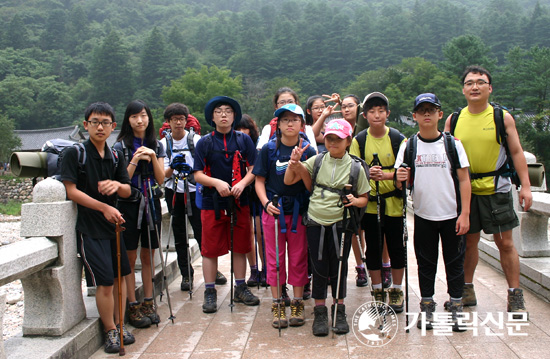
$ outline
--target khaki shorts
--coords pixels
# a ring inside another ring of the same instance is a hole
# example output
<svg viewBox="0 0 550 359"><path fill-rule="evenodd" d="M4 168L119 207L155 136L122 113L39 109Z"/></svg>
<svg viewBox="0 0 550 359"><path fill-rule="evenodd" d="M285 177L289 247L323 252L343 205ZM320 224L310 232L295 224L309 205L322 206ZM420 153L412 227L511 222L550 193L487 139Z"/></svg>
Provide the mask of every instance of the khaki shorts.
<svg viewBox="0 0 550 359"><path fill-rule="evenodd" d="M491 195L476 195L472 194L470 214L470 229L468 233L479 233L482 229L485 233L490 234L505 232L519 226L519 220L514 210L512 194L511 191L507 193L498 193Z"/></svg>

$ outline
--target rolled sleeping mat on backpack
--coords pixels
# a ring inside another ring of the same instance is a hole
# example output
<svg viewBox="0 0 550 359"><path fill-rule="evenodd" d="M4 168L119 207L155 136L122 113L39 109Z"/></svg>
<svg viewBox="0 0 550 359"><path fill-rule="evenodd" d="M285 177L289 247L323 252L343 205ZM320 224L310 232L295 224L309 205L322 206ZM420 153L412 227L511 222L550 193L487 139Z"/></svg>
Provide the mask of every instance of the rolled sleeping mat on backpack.
<svg viewBox="0 0 550 359"><path fill-rule="evenodd" d="M532 163L528 164L528 170L530 182L531 186L536 187L542 187L544 182L545 174L545 172L544 167L542 163Z"/></svg>
<svg viewBox="0 0 550 359"><path fill-rule="evenodd" d="M32 178L39 177L47 177L48 175L47 153L43 152L13 152L10 158L10 165L11 171L15 176Z"/></svg>

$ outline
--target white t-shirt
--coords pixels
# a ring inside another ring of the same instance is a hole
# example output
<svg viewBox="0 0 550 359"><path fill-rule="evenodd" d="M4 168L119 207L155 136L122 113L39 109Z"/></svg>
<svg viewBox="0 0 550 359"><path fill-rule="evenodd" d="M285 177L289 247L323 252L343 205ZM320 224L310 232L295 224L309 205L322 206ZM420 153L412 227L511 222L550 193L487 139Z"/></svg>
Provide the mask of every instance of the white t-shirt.
<svg viewBox="0 0 550 359"><path fill-rule="evenodd" d="M171 157L168 157L170 152L167 146L166 137L160 140L166 150L166 156L164 159L164 169L169 169L171 160L176 154L181 153L185 155L185 162L190 165L192 169L194 165L194 161L193 154L189 151L187 138L190 132L185 131L184 137L180 140L173 140L173 145ZM166 181L165 186L167 188L173 189L174 181L174 175ZM182 193L184 192L184 181L178 181L177 192ZM196 148L197 143L201 137L196 133L193 139L193 141ZM189 184L189 192L196 192L196 186L190 183ZM177 175L177 170L173 172Z"/></svg>
<svg viewBox="0 0 550 359"><path fill-rule="evenodd" d="M256 145L257 150L261 150L264 145L269 141L270 137L269 138L271 131L271 126L268 124L264 126L258 139L258 143ZM315 136L312 127L313 126L307 125L305 127L305 135L307 136L308 140L310 143L310 147L314 148L316 152L318 152L317 145L315 140Z"/></svg>
<svg viewBox="0 0 550 359"><path fill-rule="evenodd" d="M416 159L414 159L415 167L414 181L412 194L414 211L415 215L427 220L436 221L441 221L451 219L457 217L457 201L454 182L451 173L451 164L447 157L444 142L444 138L441 134L437 139L429 141L423 140L418 134ZM469 167L469 162L462 143L457 139L455 139L456 148L461 168ZM400 147L395 164L396 169L403 163L404 153L407 142L404 142Z"/></svg>

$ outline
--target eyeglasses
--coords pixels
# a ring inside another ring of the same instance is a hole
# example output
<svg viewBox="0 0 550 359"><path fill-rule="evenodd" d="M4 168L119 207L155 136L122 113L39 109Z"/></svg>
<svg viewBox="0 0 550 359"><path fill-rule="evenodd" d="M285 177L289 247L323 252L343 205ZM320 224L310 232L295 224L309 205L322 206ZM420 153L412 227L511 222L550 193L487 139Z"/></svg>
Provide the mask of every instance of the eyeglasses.
<svg viewBox="0 0 550 359"><path fill-rule="evenodd" d="M435 114L435 113L441 109L434 107L420 107L422 108L418 108L415 112L420 115L423 115L427 113L431 115Z"/></svg>
<svg viewBox="0 0 550 359"><path fill-rule="evenodd" d="M103 125L101 126L104 127L108 127L112 126L113 122L114 121L106 121L108 120L102 121L92 120L88 120L87 123L93 127L98 127L99 124Z"/></svg>
<svg viewBox="0 0 550 359"><path fill-rule="evenodd" d="M314 106L316 107L312 107L311 110L314 111L324 111L326 108L326 106Z"/></svg>
<svg viewBox="0 0 550 359"><path fill-rule="evenodd" d="M277 101L277 105L282 106L287 104L291 104L295 103L294 99L290 99L288 100L283 100Z"/></svg>
<svg viewBox="0 0 550 359"><path fill-rule="evenodd" d="M281 123L288 124L291 122L296 123L301 122L301 119L299 118L283 118L279 120Z"/></svg>
<svg viewBox="0 0 550 359"><path fill-rule="evenodd" d="M343 110L350 109L354 108L358 106L357 104L351 104L347 105L341 105L341 109Z"/></svg>
<svg viewBox="0 0 550 359"><path fill-rule="evenodd" d="M473 87L474 84L478 86L476 87L481 87L490 83L482 79L477 79L479 80L473 81L471 80L463 83L464 87Z"/></svg>
<svg viewBox="0 0 550 359"><path fill-rule="evenodd" d="M188 119L185 117L173 117L169 120L176 123L179 122L184 122Z"/></svg>
<svg viewBox="0 0 550 359"><path fill-rule="evenodd" d="M224 112L227 116L231 116L234 113L232 109L227 109L223 110L219 109L215 109L217 110L214 110L214 114L219 116L223 114Z"/></svg>

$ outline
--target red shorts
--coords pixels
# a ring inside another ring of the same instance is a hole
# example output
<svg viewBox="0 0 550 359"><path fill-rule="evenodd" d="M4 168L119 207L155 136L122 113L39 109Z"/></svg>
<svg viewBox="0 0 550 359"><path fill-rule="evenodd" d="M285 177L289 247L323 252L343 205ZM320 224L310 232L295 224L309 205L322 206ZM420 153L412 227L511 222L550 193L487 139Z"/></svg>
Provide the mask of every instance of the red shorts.
<svg viewBox="0 0 550 359"><path fill-rule="evenodd" d="M215 210L205 210L201 210L202 232L202 239L201 252L202 256L212 258L218 257L227 254L231 248L231 230L230 217L222 210L220 214L220 220L215 220ZM251 251L251 243L250 239L251 227L249 206L241 206L237 213L237 222L234 226L233 233L233 252L238 253L245 254Z"/></svg>

